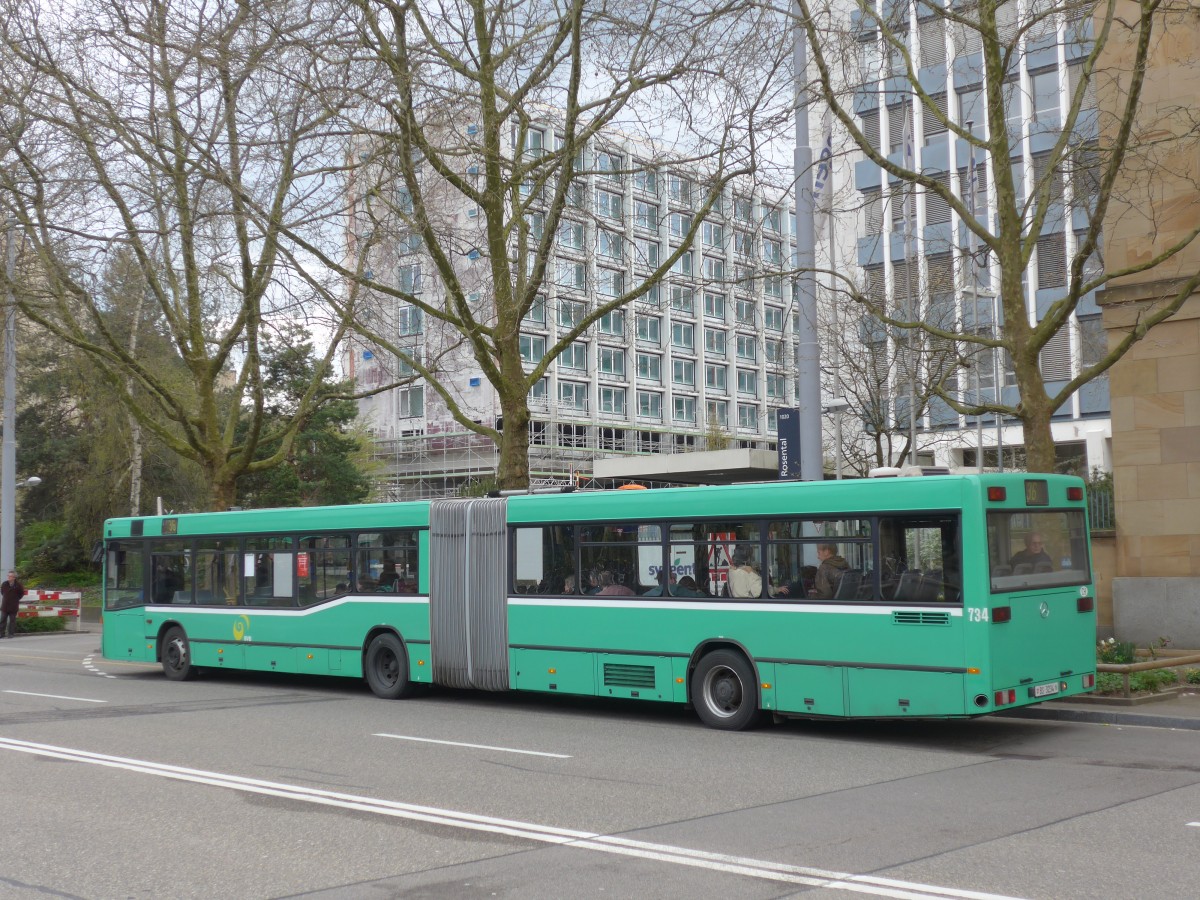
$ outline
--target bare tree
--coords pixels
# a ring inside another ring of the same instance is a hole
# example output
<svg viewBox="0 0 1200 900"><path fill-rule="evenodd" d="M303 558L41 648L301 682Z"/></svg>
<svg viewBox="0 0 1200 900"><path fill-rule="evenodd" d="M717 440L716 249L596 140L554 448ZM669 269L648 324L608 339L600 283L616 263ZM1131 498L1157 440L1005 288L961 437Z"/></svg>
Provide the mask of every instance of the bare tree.
<svg viewBox="0 0 1200 900"><path fill-rule="evenodd" d="M1052 414L1085 385L1103 374L1154 325L1173 314L1200 283L1200 273L1180 266L1181 253L1200 233L1195 223L1179 227L1159 204L1144 202L1175 176L1172 155L1196 153L1197 133L1194 110L1142 108L1147 63L1172 17L1187 14L1184 4L1166 0L979 0L945 5L924 0L901 4L797 0L795 21L809 44L814 89L855 148L883 174L869 201L879 234L890 220L902 232L909 203L925 208L924 222L945 222L944 232L917 236L910 260L918 270L937 253L952 259L963 301L952 324L929 315L923 299L909 305L894 279L883 292L854 291L855 299L886 325L960 345L963 360L985 365L992 351L999 354L1016 396L977 398L945 384L938 394L958 413L1011 415L1023 424L1029 469L1053 471ZM1077 335L1078 315L1109 282L1147 271L1161 272L1170 285L1125 334L1099 350L1091 335ZM1144 216L1147 230L1160 236L1151 253L1105 269L1102 225L1114 216ZM1092 351L1076 366L1058 364L1071 344L1090 344ZM952 71L956 89L946 91L946 81L918 77L927 68ZM999 319L973 300L996 295ZM885 283L893 269L889 260L875 275ZM916 270L914 284L927 276Z"/></svg>
<svg viewBox="0 0 1200 900"><path fill-rule="evenodd" d="M85 350L141 427L203 469L217 509L231 504L239 475L268 468L287 458L298 427L326 399L319 390L346 327L336 319L320 323L328 336L323 362L288 416L267 426L262 341L277 323L316 315L330 289L320 270L306 269L287 238L288 231L314 227L339 206L329 163L344 158L341 111L352 90L351 43L338 31L345 10L324 0L221 0L199 5L166 0L106 0L80 7L58 8L26 0L5 0L0 54L5 76L0 92L0 205L17 223L33 262L16 288L22 312L58 339ZM183 381L167 377L111 326L98 276L108 250L117 245L135 262L156 322L191 377Z"/></svg>
<svg viewBox="0 0 1200 900"><path fill-rule="evenodd" d="M737 181L749 197L763 164L763 144L786 125L791 97L786 36L775 13L720 2L591 4L576 0L515 4L469 0L416 4L379 0L356 0L364 49L382 68L382 81L357 109L360 136L353 148L348 260L313 242L308 249L362 290L344 305L365 338L432 386L446 412L465 428L494 440L499 449L499 483L506 488L528 484L529 395L556 358L600 319L648 293L689 253L706 216ZM555 240L575 227L587 250L608 257L601 302L570 312L570 328L536 361L522 357L521 321L539 313L548 285L562 274L555 269ZM673 187L694 192L689 215L680 219L661 258L634 260L634 248L620 246L621 223L635 213L622 205L622 187L632 179L668 179L668 168L680 177ZM502 429L464 404L451 382L463 354L497 392ZM423 353L393 330L396 318L424 317ZM412 279L420 265L420 289Z"/></svg>

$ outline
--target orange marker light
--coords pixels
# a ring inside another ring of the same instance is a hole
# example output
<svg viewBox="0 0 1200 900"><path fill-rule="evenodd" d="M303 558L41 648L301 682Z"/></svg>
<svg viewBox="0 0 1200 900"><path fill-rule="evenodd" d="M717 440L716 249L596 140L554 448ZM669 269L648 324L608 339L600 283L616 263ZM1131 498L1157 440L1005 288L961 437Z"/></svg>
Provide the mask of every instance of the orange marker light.
<svg viewBox="0 0 1200 900"><path fill-rule="evenodd" d="M549 674L556 674L557 670L555 668L551 668L547 670Z"/></svg>
<svg viewBox="0 0 1200 900"><path fill-rule="evenodd" d="M975 667L968 667L967 672L969 674L980 674L981 670Z"/></svg>

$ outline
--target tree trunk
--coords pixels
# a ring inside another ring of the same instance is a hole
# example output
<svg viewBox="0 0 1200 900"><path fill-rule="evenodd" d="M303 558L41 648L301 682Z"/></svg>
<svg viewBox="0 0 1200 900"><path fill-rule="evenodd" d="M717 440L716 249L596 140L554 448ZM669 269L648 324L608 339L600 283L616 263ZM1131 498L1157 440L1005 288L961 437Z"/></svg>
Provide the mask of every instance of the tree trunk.
<svg viewBox="0 0 1200 900"><path fill-rule="evenodd" d="M524 386L522 381L516 389L500 391L500 398L503 429L500 440L497 478L500 489L517 490L529 488L529 430L530 416L526 399L522 393Z"/></svg>

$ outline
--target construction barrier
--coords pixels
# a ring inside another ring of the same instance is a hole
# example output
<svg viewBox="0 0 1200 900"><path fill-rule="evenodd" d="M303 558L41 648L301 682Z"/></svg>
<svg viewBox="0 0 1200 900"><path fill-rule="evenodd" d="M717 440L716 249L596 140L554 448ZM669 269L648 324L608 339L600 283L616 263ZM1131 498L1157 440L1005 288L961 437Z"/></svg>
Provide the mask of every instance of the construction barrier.
<svg viewBox="0 0 1200 900"><path fill-rule="evenodd" d="M29 590L26 595L20 602L20 608L17 614L17 618L52 617L75 618L77 632L82 630L82 593L75 591L63 591Z"/></svg>

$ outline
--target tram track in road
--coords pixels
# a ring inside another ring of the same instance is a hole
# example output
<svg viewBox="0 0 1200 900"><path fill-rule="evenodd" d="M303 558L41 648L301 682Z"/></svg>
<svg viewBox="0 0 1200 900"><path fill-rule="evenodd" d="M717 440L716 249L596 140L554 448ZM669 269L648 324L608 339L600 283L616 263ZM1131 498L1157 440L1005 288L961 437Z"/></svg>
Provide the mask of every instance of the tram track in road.
<svg viewBox="0 0 1200 900"><path fill-rule="evenodd" d="M616 835L577 830L333 791L99 753L78 749L0 737L0 749L230 790L413 821L518 838L541 844L631 857L786 884L904 900L1018 900L1011 896L886 878L876 875L834 871L639 840Z"/></svg>

